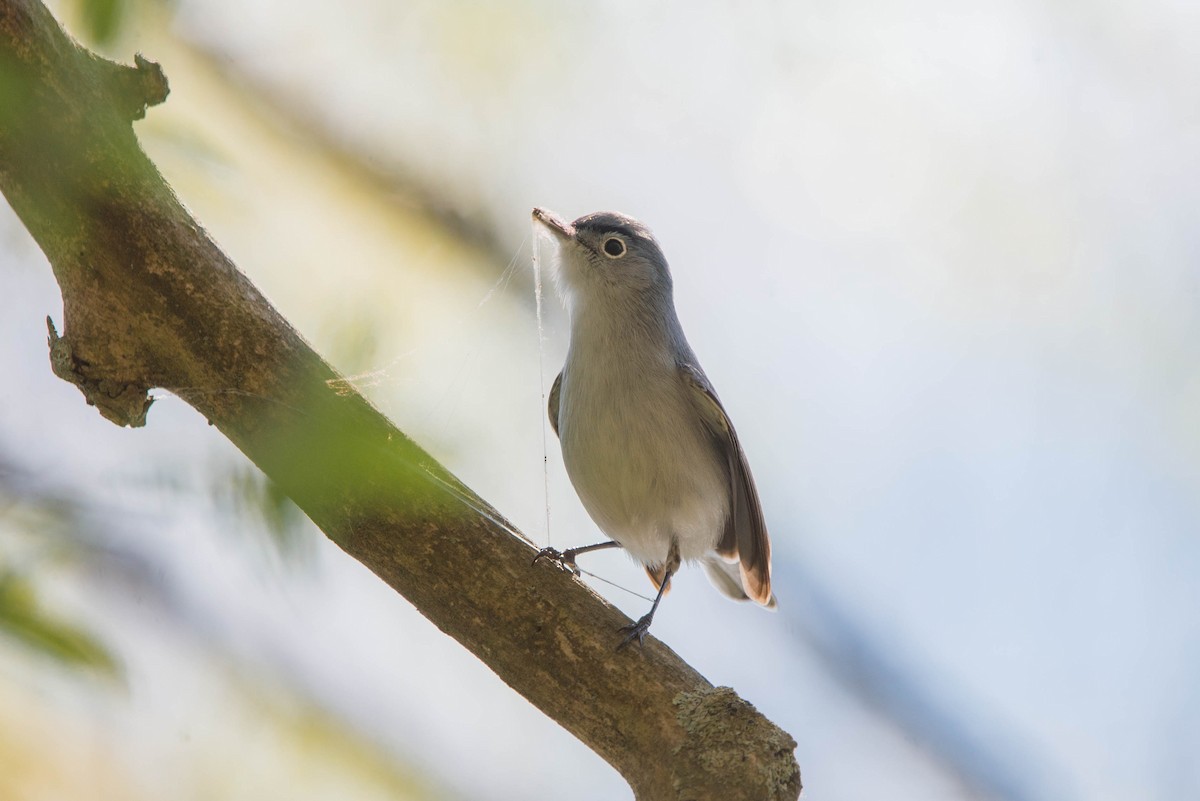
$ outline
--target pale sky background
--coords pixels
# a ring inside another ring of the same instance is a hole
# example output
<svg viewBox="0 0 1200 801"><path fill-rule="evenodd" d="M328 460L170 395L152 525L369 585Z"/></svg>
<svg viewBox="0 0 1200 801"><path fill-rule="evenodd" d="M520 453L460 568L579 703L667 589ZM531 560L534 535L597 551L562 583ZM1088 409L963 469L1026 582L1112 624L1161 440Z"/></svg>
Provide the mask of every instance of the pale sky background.
<svg viewBox="0 0 1200 801"><path fill-rule="evenodd" d="M537 541L582 545L599 537L571 491L550 438L551 530L546 534L537 338L529 273L529 208L542 204L570 217L606 208L634 214L654 229L672 265L683 326L739 429L762 494L774 542L778 615L723 600L696 569L684 574L655 621L655 633L716 684L728 684L795 736L808 799L1176 799L1200 796L1200 538L1200 225L1200 8L1193 3L843 2L837 4L316 2L183 0L132 19L112 47L126 61L136 50L164 64L173 92L136 130L185 203L280 310L406 430ZM254 710L315 706L373 752L456 797L485 799L630 798L621 779L355 563L303 526L276 549L239 486L255 486L252 467L182 402L165 396L142 431L118 431L47 370L43 316L62 317L58 292L38 250L4 205L0 214L4 386L0 391L0 452L31 484L83 499L95 516L87 530L127 566L50 562L36 526L0 516L0 559L36 577L47 604L92 627L126 665L122 690L80 689L81 678L43 675L20 650L0 650L0 688L32 687L32 720L61 714L83 746L105 753L77 771L96 787L100 763L119 765L147 798L320 797L320 753L297 758ZM583 566L639 593L650 585L620 554L597 554ZM566 348L562 310L548 295L545 386ZM483 248L463 241L421 212L429 198L486 236ZM636 618L647 602L601 583L596 588ZM328 767L329 785L347 792L350 769Z"/></svg>

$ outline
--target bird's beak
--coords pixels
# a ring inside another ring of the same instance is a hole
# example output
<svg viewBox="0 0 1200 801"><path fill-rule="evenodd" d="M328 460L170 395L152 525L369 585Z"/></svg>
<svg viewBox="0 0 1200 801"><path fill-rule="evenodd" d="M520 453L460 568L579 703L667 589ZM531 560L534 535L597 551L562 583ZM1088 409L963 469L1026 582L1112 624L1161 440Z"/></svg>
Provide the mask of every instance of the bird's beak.
<svg viewBox="0 0 1200 801"><path fill-rule="evenodd" d="M540 223L554 234L556 238L569 240L574 238L575 232L574 227L549 210L538 207L533 209L532 214L533 219Z"/></svg>

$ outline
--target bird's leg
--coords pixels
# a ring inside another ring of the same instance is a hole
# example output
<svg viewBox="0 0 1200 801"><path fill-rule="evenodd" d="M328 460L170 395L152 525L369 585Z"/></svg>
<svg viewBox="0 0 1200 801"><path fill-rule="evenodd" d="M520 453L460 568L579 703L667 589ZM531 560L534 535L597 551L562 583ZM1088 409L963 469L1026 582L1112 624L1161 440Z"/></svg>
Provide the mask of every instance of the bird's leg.
<svg viewBox="0 0 1200 801"><path fill-rule="evenodd" d="M563 570L579 576L581 571L576 564L575 560L578 555L589 552L622 546L615 541L606 541L606 542L559 551L552 547L547 547L540 550L531 563L535 565L543 559L550 561Z"/></svg>
<svg viewBox="0 0 1200 801"><path fill-rule="evenodd" d="M634 623L621 627L620 631L626 635L617 648L617 652L623 649L636 639L637 643L641 646L648 631L656 611L669 585L671 578L679 569L681 562L677 540L673 538L668 559L656 597L649 612Z"/></svg>
<svg viewBox="0 0 1200 801"><path fill-rule="evenodd" d="M664 579L659 589L650 611L634 623L624 626L618 630L626 635L617 648L618 652L635 640L641 646L648 631L654 615L664 594L673 571L667 570L664 575Z"/></svg>

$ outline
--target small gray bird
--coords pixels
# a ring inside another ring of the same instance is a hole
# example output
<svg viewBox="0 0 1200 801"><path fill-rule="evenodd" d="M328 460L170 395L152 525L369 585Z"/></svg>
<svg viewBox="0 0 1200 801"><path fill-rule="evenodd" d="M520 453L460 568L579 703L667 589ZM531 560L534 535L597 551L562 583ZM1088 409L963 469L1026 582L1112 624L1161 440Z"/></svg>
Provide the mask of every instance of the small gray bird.
<svg viewBox="0 0 1200 801"><path fill-rule="evenodd" d="M625 628L620 649L636 638L640 645L681 561L701 561L712 583L729 597L775 608L770 579L770 544L755 485L734 428L686 340L674 308L671 271L657 242L645 225L623 214L604 212L584 216L569 224L548 210L534 208L532 217L548 230L560 248L558 284L570 316L570 343L565 365L551 387L548 410L550 422L560 441L565 468L587 512L611 541L562 551L544 548L533 561L547 559L578 575L575 559L580 553L620 546L642 563L658 592L649 613Z"/></svg>

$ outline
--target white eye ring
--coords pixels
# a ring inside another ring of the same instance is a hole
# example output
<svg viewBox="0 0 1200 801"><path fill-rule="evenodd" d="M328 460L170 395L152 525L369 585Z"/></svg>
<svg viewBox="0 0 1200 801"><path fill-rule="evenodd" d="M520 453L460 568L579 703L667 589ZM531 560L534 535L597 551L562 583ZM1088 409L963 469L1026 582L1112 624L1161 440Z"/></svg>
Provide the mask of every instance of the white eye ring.
<svg viewBox="0 0 1200 801"><path fill-rule="evenodd" d="M601 248L605 256L611 259L617 259L622 257L626 254L627 250L625 243L621 238L615 236L611 236L605 239ZM609 249L615 243L616 246L614 250Z"/></svg>

